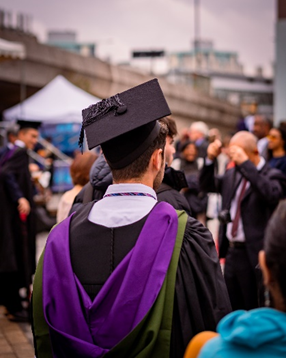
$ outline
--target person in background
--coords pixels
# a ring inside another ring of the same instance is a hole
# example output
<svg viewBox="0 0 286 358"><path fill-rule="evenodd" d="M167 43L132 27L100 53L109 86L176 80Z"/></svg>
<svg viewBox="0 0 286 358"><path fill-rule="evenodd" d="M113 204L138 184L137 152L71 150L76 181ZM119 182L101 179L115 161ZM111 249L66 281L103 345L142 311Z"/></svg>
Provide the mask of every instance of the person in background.
<svg viewBox="0 0 286 358"><path fill-rule="evenodd" d="M231 139L231 135L225 135L222 140L222 137L220 132L217 128L213 128L209 130L209 143L211 143L215 141L216 140L222 141L222 145L221 152L217 158L217 163L216 161L217 169L217 174L219 175L223 175L226 169L229 162L228 148L230 139Z"/></svg>
<svg viewBox="0 0 286 358"><path fill-rule="evenodd" d="M36 145L38 138L38 129L41 122L23 121L18 121L19 129L18 137L9 153L9 157L0 169L0 192L1 204L0 227L0 285L1 289L0 298L9 313L9 319L17 321L28 321L28 311L23 308L22 302L19 293L19 288L26 288L28 299L30 286L35 269L35 241L36 225L35 207L33 197L33 187L29 167L29 161L28 150L32 150Z"/></svg>
<svg viewBox="0 0 286 358"><path fill-rule="evenodd" d="M268 152L269 154L268 163L270 167L279 169L280 170L286 175L286 128L280 127L278 128L272 128L269 133L268 137Z"/></svg>
<svg viewBox="0 0 286 358"><path fill-rule="evenodd" d="M173 169L171 165L173 161L173 157L175 152L174 143L174 138L177 134L177 129L176 122L170 117L165 117L160 120L161 123L165 124L168 130L168 134L166 138L165 153L165 170L163 180L161 184L156 193L157 193L158 201L163 201L167 202L172 205L175 209L180 210L185 210L191 216L191 211L190 206L188 202L184 196L180 192L180 190L188 186L184 172L177 170Z"/></svg>
<svg viewBox="0 0 286 358"><path fill-rule="evenodd" d="M179 134L179 139L176 140L174 145L175 149L174 159L179 158L180 158L181 149L184 144L188 141L189 141L189 128L182 128Z"/></svg>
<svg viewBox="0 0 286 358"><path fill-rule="evenodd" d="M251 118L247 117L240 117L237 122L236 125L236 131L242 131L242 130L246 131L250 131L249 128L249 123L245 123Z"/></svg>
<svg viewBox="0 0 286 358"><path fill-rule="evenodd" d="M224 276L227 286L233 310L244 309L250 309L258 307L258 288L256 280L256 267L258 263L258 252L262 249L264 233L269 218L281 199L283 199L286 179L280 171L269 167L264 158L259 155L255 137L252 133L245 131L240 131L233 136L230 142L229 153L235 164L234 168L227 170L223 176L216 176L214 170L214 161L220 152L221 144L218 140L210 144L208 150L208 157L201 172L200 179L201 189L207 192L219 192L222 196L222 210L219 216L221 222L219 234L219 254L221 258L225 258L225 265Z"/></svg>
<svg viewBox="0 0 286 358"><path fill-rule="evenodd" d="M203 164L203 159L198 157L198 149L195 143L189 140L182 148L181 151L180 166L179 164L180 170L182 170L187 175L191 174L196 173L202 168Z"/></svg>
<svg viewBox="0 0 286 358"><path fill-rule="evenodd" d="M61 198L58 206L57 215L57 222L61 222L63 220L68 217L69 212L76 196L81 190L85 184L89 181L89 173L91 168L97 157L94 153L90 152L85 152L82 154L77 154L70 167L70 172L72 180L74 187L70 190L64 193Z"/></svg>
<svg viewBox="0 0 286 358"><path fill-rule="evenodd" d="M266 116L257 114L254 118L254 122L252 132L257 138L258 139L257 146L260 155L266 160L267 160L268 152L268 139L267 137L271 128L272 128L272 121L267 117Z"/></svg>
<svg viewBox="0 0 286 358"><path fill-rule="evenodd" d="M54 170L54 161L56 160L56 156L51 150L48 145L45 149L39 142L37 151L35 148L35 150L43 159L44 157L44 167L41 168L50 173L50 177L48 186L51 188L53 184ZM46 137L45 139L47 142L49 144L47 145L52 144L52 138L50 137ZM50 195L52 195L51 190L50 191Z"/></svg>
<svg viewBox="0 0 286 358"><path fill-rule="evenodd" d="M196 145L198 152L198 158L205 158L207 154L207 150L209 142L208 139L208 134L209 130L207 125L203 122L201 121L197 121L199 122L193 122L190 127L189 130L189 137L190 141L194 142Z"/></svg>
<svg viewBox="0 0 286 358"><path fill-rule="evenodd" d="M248 114L248 115L244 117L243 121L240 126L238 125L236 129L239 131L243 130L248 131L252 133L253 132L254 122L255 118L254 111L250 111L252 112Z"/></svg>
<svg viewBox="0 0 286 358"><path fill-rule="evenodd" d="M223 139L222 144L221 151L220 155L222 155L224 159L225 163L225 167L220 169L219 167L218 170L218 174L224 175L225 171L234 167L235 167L235 163L232 161L231 161L229 153L229 147L230 141L233 135L231 132L231 134L227 134Z"/></svg>
<svg viewBox="0 0 286 358"><path fill-rule="evenodd" d="M6 134L7 138L7 142L4 146L0 148L0 166L4 164L4 163L7 159L9 155L8 153L12 150L18 137L19 126L15 125L8 128Z"/></svg>
<svg viewBox="0 0 286 358"><path fill-rule="evenodd" d="M218 336L208 341L202 348L198 358L241 358L245 357L250 358L281 358L286 356L286 280L285 282L286 268L286 201L282 200L268 223L265 234L263 249L259 254L259 262L263 273L265 290L265 307L252 310L247 312L242 310L234 312L228 315L221 320L217 328ZM198 339L194 337L194 341Z"/></svg>
<svg viewBox="0 0 286 358"><path fill-rule="evenodd" d="M221 141L221 134L219 130L217 129L219 128L212 128L210 129L209 130L208 135L208 139L209 143L213 142L214 141L217 139Z"/></svg>
<svg viewBox="0 0 286 358"><path fill-rule="evenodd" d="M218 193L208 193L207 196L206 221L206 224L210 231L211 231L216 244L218 247L218 238L219 226L218 215L221 209L221 195ZM230 160L228 153L228 149L229 143L231 136L227 135L223 137L222 143L221 152L218 156L215 164L216 166L215 171L217 175L223 175L225 172L228 164ZM216 128L211 128L209 131L209 144L217 140L221 141L222 137L220 131Z"/></svg>
<svg viewBox="0 0 286 358"><path fill-rule="evenodd" d="M194 217L206 226L206 217L207 199L208 201L207 195L200 190L199 180L199 176L200 170L203 164L203 159L198 157L198 151L196 146L194 142L188 141L182 148L181 158L180 169L185 174L187 183L187 188L184 188L182 192L190 206L191 212L193 217Z"/></svg>
<svg viewBox="0 0 286 358"><path fill-rule="evenodd" d="M109 185L111 185L113 180L111 170L102 153L100 153L98 157L93 164L90 170L89 177L89 182L87 182L79 193L75 197L69 213L70 214L78 210L82 205L94 200L100 200L104 195Z"/></svg>

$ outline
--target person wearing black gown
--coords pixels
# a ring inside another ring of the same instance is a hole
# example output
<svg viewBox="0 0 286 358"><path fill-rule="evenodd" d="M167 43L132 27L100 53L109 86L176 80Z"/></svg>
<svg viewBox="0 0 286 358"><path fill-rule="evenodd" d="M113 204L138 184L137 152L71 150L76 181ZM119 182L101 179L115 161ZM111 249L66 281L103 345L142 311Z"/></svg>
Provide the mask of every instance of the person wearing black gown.
<svg viewBox="0 0 286 358"><path fill-rule="evenodd" d="M230 311L230 304L213 239L208 229L182 211L178 212L168 203L157 201L156 190L163 179L165 159L164 151L167 128L157 120L171 114L157 80L150 81L91 106L83 111L83 124L90 149L100 144L113 176L113 184L109 186L103 198L99 201L87 203L53 229L50 234L35 275L33 299L33 329L36 354L37 358L54 356L61 357L137 357L183 357L188 342L195 334L204 330L214 330L220 319ZM153 257L153 248L159 247Z"/></svg>
<svg viewBox="0 0 286 358"><path fill-rule="evenodd" d="M19 288L26 288L28 298L32 276L35 271L35 217L31 176L29 170L29 157L27 151L29 149L33 149L37 141L39 122L21 121L17 121L20 127L18 137L13 148L11 148L5 160L0 167L0 203L1 207L0 226L0 274L1 302L7 309L10 315L9 318L13 320L28 320L28 312L23 308L19 294Z"/></svg>

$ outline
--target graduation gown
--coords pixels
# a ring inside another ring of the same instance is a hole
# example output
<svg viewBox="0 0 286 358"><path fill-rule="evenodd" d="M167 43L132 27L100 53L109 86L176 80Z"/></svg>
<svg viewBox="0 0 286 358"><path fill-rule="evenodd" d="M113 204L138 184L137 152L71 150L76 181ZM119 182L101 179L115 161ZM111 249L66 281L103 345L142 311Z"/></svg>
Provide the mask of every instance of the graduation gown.
<svg viewBox="0 0 286 358"><path fill-rule="evenodd" d="M12 156L0 168L0 207L1 211L0 222L0 273L16 273L18 277L19 287L28 287L31 282L32 275L35 271L35 218L33 198L33 190L31 178L29 170L29 158L26 149L22 148L16 148ZM17 209L19 197L25 197L29 202L31 207L31 211L25 223L20 220L19 213Z"/></svg>
<svg viewBox="0 0 286 358"><path fill-rule="evenodd" d="M172 318L169 357L182 357L186 347L192 337L197 333L204 330L215 330L218 321L231 310L226 289L220 268L213 240L208 230L193 218L188 217L182 235L183 236L177 265L175 273L175 285L173 293ZM133 248L139 235L143 228L148 216L130 225L114 228L109 228L92 223L87 219L93 203L88 203L72 217L69 230L70 258L74 273L89 296L91 300L95 299L114 270ZM39 316L38 312L34 318L34 325ZM36 275L35 283L38 282L40 274ZM37 300L39 296L39 291L33 299ZM36 283L37 291L40 283ZM34 306L40 306L37 302Z"/></svg>

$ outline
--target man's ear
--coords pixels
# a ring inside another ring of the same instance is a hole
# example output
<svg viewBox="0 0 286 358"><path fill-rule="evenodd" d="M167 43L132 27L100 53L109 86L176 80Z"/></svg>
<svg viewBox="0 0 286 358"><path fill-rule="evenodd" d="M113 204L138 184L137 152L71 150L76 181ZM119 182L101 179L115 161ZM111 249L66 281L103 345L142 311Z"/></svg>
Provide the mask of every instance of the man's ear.
<svg viewBox="0 0 286 358"><path fill-rule="evenodd" d="M263 277L264 285L268 287L270 283L271 279L271 275L270 271L267 266L266 264L265 251L260 251L259 254L259 262L263 275Z"/></svg>
<svg viewBox="0 0 286 358"><path fill-rule="evenodd" d="M153 152L152 157L152 163L154 168L158 171L161 169L163 157L162 156L162 149L157 149Z"/></svg>

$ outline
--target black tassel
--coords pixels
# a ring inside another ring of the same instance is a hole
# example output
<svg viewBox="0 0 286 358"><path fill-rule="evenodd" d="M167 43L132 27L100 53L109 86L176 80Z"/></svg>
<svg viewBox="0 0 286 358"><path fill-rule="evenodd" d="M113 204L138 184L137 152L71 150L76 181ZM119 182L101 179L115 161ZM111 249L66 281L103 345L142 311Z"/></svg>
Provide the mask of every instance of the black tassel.
<svg viewBox="0 0 286 358"><path fill-rule="evenodd" d="M83 125L82 125L79 138L78 143L79 148L81 149L81 153L83 153L83 148L84 134L84 130Z"/></svg>
<svg viewBox="0 0 286 358"><path fill-rule="evenodd" d="M126 105L121 101L118 94L114 96L107 99L103 99L103 100L97 103L90 106L82 111L83 120L79 138L78 144L81 149L81 152L83 152L84 130L87 126L99 120L112 110L114 110L114 115L119 115L125 113L127 109Z"/></svg>

